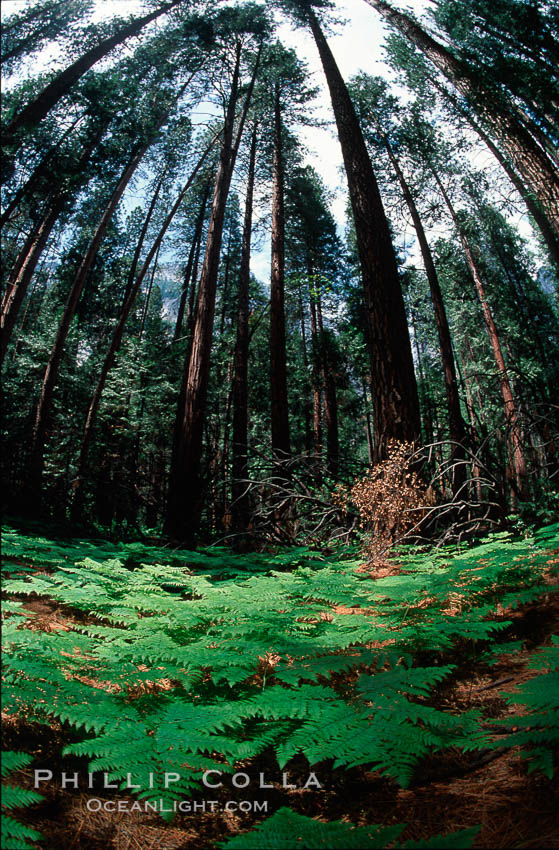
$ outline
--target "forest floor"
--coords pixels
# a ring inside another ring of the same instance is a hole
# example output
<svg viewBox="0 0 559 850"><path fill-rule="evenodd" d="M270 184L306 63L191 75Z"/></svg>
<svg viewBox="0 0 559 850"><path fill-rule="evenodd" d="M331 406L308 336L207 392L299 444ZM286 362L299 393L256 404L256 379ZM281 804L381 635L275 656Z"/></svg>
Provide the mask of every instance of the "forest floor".
<svg viewBox="0 0 559 850"><path fill-rule="evenodd" d="M156 815L126 812L88 811L86 804L93 792L100 801L134 800L122 792L61 788L60 773L87 770L87 759L61 757L62 748L68 741L67 727L54 720L50 726L31 722L23 716L5 715L3 749L29 752L40 765L48 764L55 778L39 789L45 801L18 813L19 820L40 831L44 840L33 846L50 850L106 850L205 850L232 836L246 832L266 816L260 812L223 811L226 800L267 801L267 817L283 805L306 816L326 821L343 820L356 825L407 823L402 839L416 841L481 824L474 848L559 848L559 785L536 770L530 774L528 761L520 758L517 749L465 752L456 748L423 759L409 787L404 789L381 773L363 768L334 769L327 762L314 768L322 788L302 788L310 769L306 760L298 756L289 764L289 782L299 785L294 789L283 788L275 779L279 774L274 758L261 756L239 766L254 776L262 772L273 789L243 791L227 788L193 798L217 800L217 810L180 814L169 824ZM491 666L482 658L465 662L451 679L437 687L437 708L459 711L477 709L498 724L492 727L495 741L513 731L525 707L507 702L500 691L510 691L538 674L528 665L542 647L550 646L552 634L559 635L559 596L556 592L558 580L553 570L547 577L550 592L513 610L496 606L495 619L507 620L507 639L522 642L523 649L506 654ZM84 621L83 614L47 597L21 598L31 629L61 633ZM32 772L28 767L9 776L21 787L32 789ZM559 563L559 549L549 549L547 555L550 566ZM34 569L49 572L44 563ZM11 568L17 572L17 561L12 560Z"/></svg>

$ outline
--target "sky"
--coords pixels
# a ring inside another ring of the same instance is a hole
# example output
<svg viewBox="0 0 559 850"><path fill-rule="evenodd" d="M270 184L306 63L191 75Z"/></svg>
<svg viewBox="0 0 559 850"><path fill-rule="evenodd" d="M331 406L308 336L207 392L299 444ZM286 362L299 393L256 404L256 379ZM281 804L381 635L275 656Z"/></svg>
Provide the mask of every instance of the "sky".
<svg viewBox="0 0 559 850"><path fill-rule="evenodd" d="M279 35L286 45L295 49L297 55L307 63L312 75L311 85L317 86L321 90L316 102L316 116L329 122L327 127L300 128L299 135L307 150L307 162L316 168L332 195L332 211L342 235L345 228L345 213L347 201L347 189L343 173L341 150L336 136L329 96L315 44L311 34L304 30L295 30L285 22L279 26ZM337 0L336 13L346 23L335 26L333 33L328 35L328 41L345 80L361 70L374 74L394 76L383 61L383 43L386 31L380 16L363 0ZM141 0L97 0L93 20L100 20L116 14L122 15L139 13L144 7ZM270 261L268 240L264 240L254 253L251 269L260 280L266 280L269 276ZM399 8L408 9L419 15L430 5L428 0L409 0L406 4L399 3ZM27 4L24 0L2 0L2 16L8 15L13 11L18 11ZM495 165L490 155L481 150L475 161L476 167ZM54 57L46 51L35 65L48 64ZM524 235L530 235L528 225L518 217L516 221Z"/></svg>

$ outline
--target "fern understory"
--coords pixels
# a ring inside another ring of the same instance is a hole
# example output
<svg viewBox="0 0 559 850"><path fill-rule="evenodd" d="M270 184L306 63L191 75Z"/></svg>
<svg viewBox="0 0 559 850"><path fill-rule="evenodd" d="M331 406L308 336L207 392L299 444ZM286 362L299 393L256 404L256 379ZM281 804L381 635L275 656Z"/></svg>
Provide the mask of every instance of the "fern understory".
<svg viewBox="0 0 559 850"><path fill-rule="evenodd" d="M494 691L502 706L507 699L516 721L503 732L502 716L488 716L481 705L452 698L461 682L517 653L539 641L515 633L518 612L540 606L557 589L559 524L522 539L496 533L470 549L409 550L398 553L399 573L375 580L361 570L358 553L347 549L328 555L305 549L289 549L273 555L240 556L217 548L191 553L135 544L114 545L86 540L57 541L5 531L4 712L14 730L22 724L57 733L62 746L59 769L102 772L119 785L118 798L137 798L172 810L174 801L209 798L200 781L205 770L254 775L265 769L273 806L256 831L234 836L221 845L228 848L339 847L469 847L477 831L461 830L423 842L405 837L405 824L373 820L364 808L356 823L331 822L315 805L343 795L373 773L372 787L385 794L418 787L442 757L459 772L512 750L543 783L552 781L559 736L559 643L546 635L543 648L530 654L531 674L507 695ZM17 832L17 808L2 847L46 847L35 835ZM324 788L287 794L278 781L284 771L300 785L313 770ZM26 768L25 754L8 752L6 772ZM237 817L233 831L246 830L265 815ZM245 801L251 790L235 790L224 781L223 793ZM35 799L14 791L12 807L36 804ZM58 618L45 625L39 613L41 600ZM40 746L32 752L34 767L47 767ZM212 846L228 832L224 828L207 843L187 846ZM165 774L178 773L181 779L166 788ZM138 789L128 789L129 774Z"/></svg>

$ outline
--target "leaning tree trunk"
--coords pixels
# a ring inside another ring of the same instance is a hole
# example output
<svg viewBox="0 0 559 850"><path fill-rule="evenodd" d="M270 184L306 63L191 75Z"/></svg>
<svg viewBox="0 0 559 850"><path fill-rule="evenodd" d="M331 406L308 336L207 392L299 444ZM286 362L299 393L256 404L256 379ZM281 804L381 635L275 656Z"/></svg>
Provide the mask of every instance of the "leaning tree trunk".
<svg viewBox="0 0 559 850"><path fill-rule="evenodd" d="M432 61L455 87L472 105L483 121L489 126L513 165L533 194L556 237L559 238L559 174L546 153L537 143L522 123L512 102L503 103L502 99L491 87L486 85L468 65L454 56L410 18L392 7L384 0L365 0L396 27Z"/></svg>
<svg viewBox="0 0 559 850"><path fill-rule="evenodd" d="M383 140L391 163L397 176L402 192L410 213L417 236L428 281L434 311L443 368L450 438L453 443L451 454L453 465L453 492L457 492L466 480L465 454L466 429L461 411L456 372L450 330L443 298L438 277L427 237L413 196L396 157L386 136L375 122Z"/></svg>
<svg viewBox="0 0 559 850"><path fill-rule="evenodd" d="M429 75L428 79L449 102L457 113L469 123L485 144L506 173L509 179L521 197L528 211L540 232L549 252L551 258L559 268L559 238L550 225L548 219L538 203L528 189L507 158L480 125L467 110L463 108L455 97L433 77Z"/></svg>
<svg viewBox="0 0 559 850"><path fill-rule="evenodd" d="M285 223L284 200L284 174L282 140L281 97L280 83L276 81L274 96L274 138L273 171L271 258L270 323L270 380L272 451L274 459L279 462L286 461L290 453L290 437L288 407L285 314Z"/></svg>
<svg viewBox="0 0 559 850"><path fill-rule="evenodd" d="M233 395L232 473L231 500L232 527L235 532L243 532L247 530L250 517L250 500L248 490L248 367L249 345L249 298L251 245L257 140L257 126L253 130L250 152L240 268L239 272L237 333L234 356Z"/></svg>
<svg viewBox="0 0 559 850"><path fill-rule="evenodd" d="M176 343L182 336L183 331L184 317L188 295L195 286L194 271L196 255L201 239L211 184L212 183L208 182L204 192L198 216L195 227L186 267L173 338L173 343Z"/></svg>
<svg viewBox="0 0 559 850"><path fill-rule="evenodd" d="M29 130L38 124L58 102L89 69L108 54L117 46L129 38L138 34L144 27L157 18L179 4L183 0L171 0L171 2L143 17L129 24L88 51L58 75L40 92L38 96L19 112L5 130L3 143L10 145L13 141L15 133L22 128Z"/></svg>
<svg viewBox="0 0 559 850"><path fill-rule="evenodd" d="M320 55L329 88L344 160L359 252L365 301L368 342L371 364L375 436L375 460L382 460L386 455L388 440L393 439L414 443L420 436L419 405L410 340L396 260L389 229L378 186L358 120L346 86L314 13L309 9L308 18Z"/></svg>
<svg viewBox="0 0 559 850"><path fill-rule="evenodd" d="M123 301L123 307L125 306L134 287L134 283L136 274L148 229L150 223L161 191L166 172L164 171L158 181L146 216L143 224L133 257L130 269L128 274Z"/></svg>
<svg viewBox="0 0 559 850"><path fill-rule="evenodd" d="M167 109L156 121L147 140L137 144L120 178L98 223L93 236L76 274L62 314L53 348L48 361L35 414L35 418L29 458L27 481L25 491L26 503L31 514L36 513L40 510L42 495L42 480L46 434L51 412L54 388L69 329L78 306L82 291L90 271L95 261L104 235L123 194L145 154L154 142L170 114ZM176 95L177 100L182 96L190 81L186 81Z"/></svg>
<svg viewBox="0 0 559 850"><path fill-rule="evenodd" d="M503 403L504 416L508 431L509 451L518 493L521 498L527 497L528 491L527 469L522 442L521 428L512 389L501 346L498 332L491 309L488 303L483 277L477 263L466 235L459 222L451 201L437 173L432 168L435 178L450 214L460 240L474 283L481 307L498 373L499 382Z"/></svg>
<svg viewBox="0 0 559 850"><path fill-rule="evenodd" d="M10 272L7 288L2 300L0 325L1 329L0 362L3 362L17 319L18 315L37 265L55 225L72 195L72 191L64 190L50 201L42 219L36 226L28 238ZM86 165L95 147L104 134L107 124L105 122L83 150L76 165L78 175Z"/></svg>
<svg viewBox="0 0 559 850"><path fill-rule="evenodd" d="M88 456L100 402L107 378L121 345L126 323L150 266L158 254L165 235L180 206L214 143L215 139L204 152L164 221L154 242L140 270L135 277L135 271L147 229L159 196L164 174L159 181L143 226L130 273L124 301L118 321L89 405L81 443L77 474L73 485L74 493L72 508L72 520L77 522L83 510L84 489L87 470Z"/></svg>
<svg viewBox="0 0 559 850"><path fill-rule="evenodd" d="M52 178L52 169L51 164L53 159L60 149L64 141L71 135L78 124L82 121L84 116L80 115L66 131L56 144L49 149L43 158L35 168L29 177L14 194L7 204L5 209L0 216L0 229L9 221L12 214L18 207L24 199L30 196L35 190L42 178L48 176Z"/></svg>
<svg viewBox="0 0 559 850"><path fill-rule="evenodd" d="M41 221L37 224L28 237L19 254L10 273L1 307L1 329L0 362L3 362L14 330L19 312L45 246L64 206L64 199L57 199L47 210Z"/></svg>
<svg viewBox="0 0 559 850"><path fill-rule="evenodd" d="M91 268L96 258L104 234L124 191L140 162L148 146L144 145L142 149L133 155L120 178L98 223L88 249L81 262L73 282L59 325L55 341L45 371L35 415L26 486L26 502L30 513L34 514L40 511L45 441L52 405L54 387L71 323L77 309L82 290Z"/></svg>
<svg viewBox="0 0 559 850"><path fill-rule="evenodd" d="M188 362L183 375L174 434L165 529L169 535L189 545L193 544L198 531L201 511L202 487L200 471L213 330L218 273L226 206L233 170L251 99L261 54L260 50L246 97L234 145L233 134L236 102L238 98L240 75L241 45L237 44L235 64L224 129L220 158L215 181L214 194L208 229L206 251L198 291L196 316Z"/></svg>

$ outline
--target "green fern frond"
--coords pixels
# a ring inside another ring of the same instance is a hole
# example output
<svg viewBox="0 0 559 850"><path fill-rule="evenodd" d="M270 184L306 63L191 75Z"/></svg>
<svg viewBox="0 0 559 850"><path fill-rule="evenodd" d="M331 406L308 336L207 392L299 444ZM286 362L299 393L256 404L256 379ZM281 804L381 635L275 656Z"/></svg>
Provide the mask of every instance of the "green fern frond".
<svg viewBox="0 0 559 850"><path fill-rule="evenodd" d="M346 850L371 850L388 846L401 834L406 825L357 827L343 822L323 822L300 815L288 808L280 808L276 813L258 826L254 832L235 837L219 844L226 850L291 850L295 847L305 850Z"/></svg>
<svg viewBox="0 0 559 850"><path fill-rule="evenodd" d="M389 847L412 849L439 850L469 850L480 828L477 826L444 836L438 836L422 841L409 841L404 844L395 843L406 827L405 823L388 827L377 825L359 827L342 821L325 822L301 815L287 808L280 808L273 816L259 824L253 832L234 837L218 845L226 850L291 850L295 847L306 850L379 850Z"/></svg>
<svg viewBox="0 0 559 850"><path fill-rule="evenodd" d="M41 833L15 820L12 816L3 812L1 820L1 847L5 850L33 850L31 842L35 842L41 839ZM10 811L17 808L24 808L42 800L42 796L33 791L16 786L9 785L3 781L2 786L2 808ZM32 761L32 757L25 753L9 751L2 751L1 758L1 773L3 780L10 774L28 766Z"/></svg>

